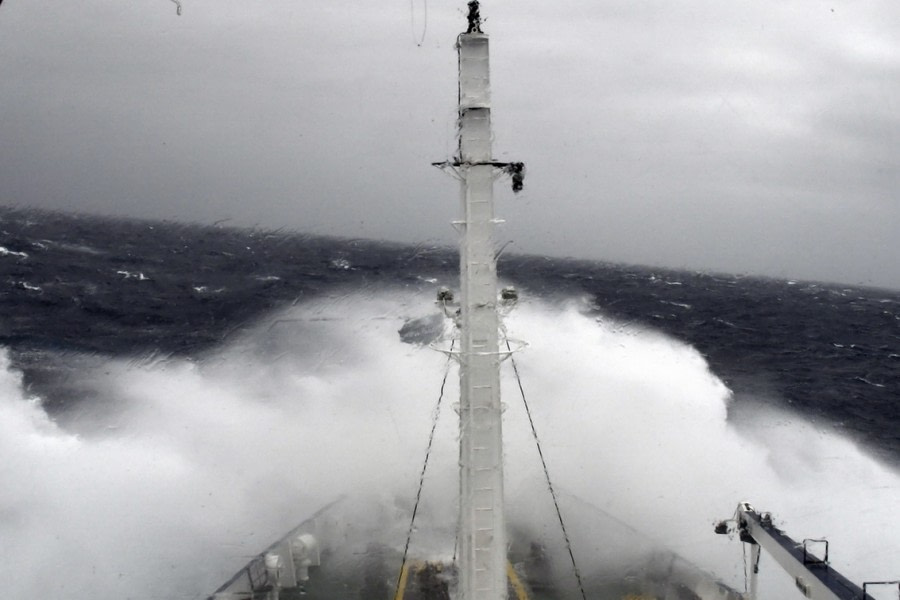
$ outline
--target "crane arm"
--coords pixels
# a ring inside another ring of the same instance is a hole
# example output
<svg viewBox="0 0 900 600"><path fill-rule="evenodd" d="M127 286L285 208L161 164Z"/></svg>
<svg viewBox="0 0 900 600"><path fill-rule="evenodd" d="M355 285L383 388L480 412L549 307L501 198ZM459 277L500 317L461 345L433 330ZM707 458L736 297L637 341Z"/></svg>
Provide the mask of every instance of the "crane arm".
<svg viewBox="0 0 900 600"><path fill-rule="evenodd" d="M798 542L773 525L770 513L759 513L748 503L744 502L738 505L734 519L741 541L762 547L794 580L799 591L807 598L818 600L874 600L867 593L831 567L828 562L827 542L823 540L806 540ZM820 558L814 555L808 550L807 542L820 542L825 544L825 556ZM728 533L733 531L724 520L716 526L716 533ZM756 559L752 569L754 579L757 571ZM758 549L754 549L754 557L758 556ZM755 590L755 584L750 587Z"/></svg>

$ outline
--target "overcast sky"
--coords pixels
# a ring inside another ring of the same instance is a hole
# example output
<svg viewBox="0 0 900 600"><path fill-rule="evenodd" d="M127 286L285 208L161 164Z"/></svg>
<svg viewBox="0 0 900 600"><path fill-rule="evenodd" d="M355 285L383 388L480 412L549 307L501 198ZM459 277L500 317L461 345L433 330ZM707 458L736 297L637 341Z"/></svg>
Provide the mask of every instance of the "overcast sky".
<svg viewBox="0 0 900 600"><path fill-rule="evenodd" d="M496 159L527 162L526 190L514 199L506 184L498 187L498 211L506 221L497 243L513 240L510 250L652 265L900 287L900 4L895 0L743 0L731 1L484 0L482 10L491 42ZM0 8L0 204L24 206L240 225L428 243L455 243L456 235L449 223L459 212L456 182L428 165L455 152L456 35L465 25L464 0L303 1L293 0L183 0L181 17L173 0L5 0Z"/></svg>

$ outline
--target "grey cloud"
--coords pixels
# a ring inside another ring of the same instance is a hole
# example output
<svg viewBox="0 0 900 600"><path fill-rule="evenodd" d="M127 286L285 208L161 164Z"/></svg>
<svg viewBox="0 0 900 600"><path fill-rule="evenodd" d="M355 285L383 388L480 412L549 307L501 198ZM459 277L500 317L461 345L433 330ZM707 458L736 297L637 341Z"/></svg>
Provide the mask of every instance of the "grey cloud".
<svg viewBox="0 0 900 600"><path fill-rule="evenodd" d="M500 234L519 250L693 268L827 279L900 287L896 164L900 83L900 47L894 40L900 21L900 5L802 2L689 3L495 2L484 2L492 49L496 156L528 162L527 192L514 202L499 188L500 208L509 225ZM184 1L181 18L165 0L124 3L106 0L86 5L34 0L5 4L0 19L0 79L17 83L0 88L0 196L2 203L211 222L228 217L235 223L408 241L454 243L455 183L428 166L455 152L455 37L464 22L462 6L430 3L423 45L415 45L420 32L407 4Z"/></svg>

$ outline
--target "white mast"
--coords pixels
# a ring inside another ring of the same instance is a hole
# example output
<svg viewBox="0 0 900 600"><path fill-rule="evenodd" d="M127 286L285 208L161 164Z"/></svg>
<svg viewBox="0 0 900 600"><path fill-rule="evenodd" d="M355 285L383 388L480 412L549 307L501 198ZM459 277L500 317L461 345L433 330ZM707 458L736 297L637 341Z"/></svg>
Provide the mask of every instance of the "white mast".
<svg viewBox="0 0 900 600"><path fill-rule="evenodd" d="M500 163L492 159L492 146L488 38L482 31L478 0L471 0L468 4L468 30L458 36L459 74L459 153L453 162L433 163L440 167L453 169L461 182L462 220L455 222L462 235L460 246L460 297L458 323L461 330L461 348L455 354L460 362L460 471L459 576L458 589L460 600L507 600L507 545L503 498L503 460L499 368L501 360L510 351L500 348L496 255L493 237L494 226L493 181L498 170L511 174L514 192L522 189L523 163ZM504 290L504 301L515 301L515 292ZM438 295L446 310L449 296Z"/></svg>
<svg viewBox="0 0 900 600"><path fill-rule="evenodd" d="M461 178L462 215L460 257L461 280L460 305L461 344L460 353L460 513L459 588L462 600L503 600L507 597L506 558L506 536L503 501L503 477L501 411L499 376L500 349L495 247L493 241L494 218L493 195L494 168L491 139L488 38L481 30L478 3L469 1L469 29L458 36L459 74L459 154L455 165Z"/></svg>

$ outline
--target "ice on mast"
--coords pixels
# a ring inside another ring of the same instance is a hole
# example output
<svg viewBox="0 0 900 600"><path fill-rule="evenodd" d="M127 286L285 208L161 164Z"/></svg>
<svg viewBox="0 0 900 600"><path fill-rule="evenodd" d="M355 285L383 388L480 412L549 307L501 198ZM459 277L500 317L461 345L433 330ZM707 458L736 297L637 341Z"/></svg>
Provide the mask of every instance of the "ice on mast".
<svg viewBox="0 0 900 600"><path fill-rule="evenodd" d="M482 32L478 0L468 2L468 30L458 36L459 78L459 151L455 161L435 165L454 170L461 182L462 221L456 222L462 235L460 246L460 312L461 346L457 354L460 364L460 479L459 590L461 600L504 600L507 596L507 542L503 502L503 460L499 369L501 357L509 353L500 348L496 255L493 234L494 227L493 182L498 170L512 174L514 191L521 189L522 163L500 163L492 159L488 36Z"/></svg>

